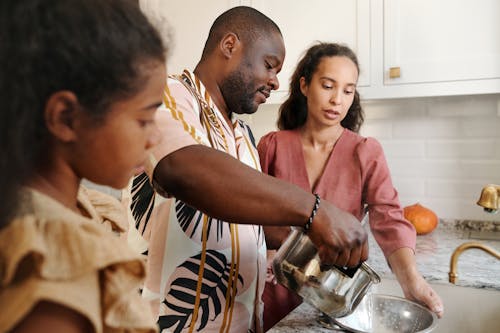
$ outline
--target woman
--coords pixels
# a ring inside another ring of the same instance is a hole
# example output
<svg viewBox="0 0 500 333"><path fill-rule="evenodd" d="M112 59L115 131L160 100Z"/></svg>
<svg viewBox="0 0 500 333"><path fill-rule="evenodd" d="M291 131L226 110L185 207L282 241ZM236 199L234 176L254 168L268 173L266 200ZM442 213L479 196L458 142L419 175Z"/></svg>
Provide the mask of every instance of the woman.
<svg viewBox="0 0 500 333"><path fill-rule="evenodd" d="M119 202L110 197L81 187L82 178L108 186L123 188L134 174L141 172L150 147L155 143L157 134L153 119L161 98L166 77L165 62L165 49L158 33L139 10L136 2L123 0L4 0L0 5L0 102L2 109L0 128L2 159L0 164L2 196L0 209L0 332L155 332L156 326L147 304L142 301L139 291L145 272L144 261L117 236L126 230L127 220Z"/></svg>
<svg viewBox="0 0 500 333"><path fill-rule="evenodd" d="M443 309L441 299L431 288L417 270L414 255L416 236L413 226L404 218L397 194L392 184L382 148L375 139L362 137L357 133L363 122L363 114L356 88L359 74L359 68L356 56L348 47L330 43L321 43L311 47L299 63L291 79L289 97L280 108L278 124L280 131L270 133L263 137L258 146L262 169L266 173L294 183L362 219L364 207L368 208L372 233L383 251L407 298L424 303L441 317ZM269 328L300 303L300 299L289 293L280 300L280 294L284 294L283 287L268 282L264 293L265 311L264 323ZM270 248L279 246L289 232L286 228L266 228L266 238ZM283 307L288 301L289 307Z"/></svg>

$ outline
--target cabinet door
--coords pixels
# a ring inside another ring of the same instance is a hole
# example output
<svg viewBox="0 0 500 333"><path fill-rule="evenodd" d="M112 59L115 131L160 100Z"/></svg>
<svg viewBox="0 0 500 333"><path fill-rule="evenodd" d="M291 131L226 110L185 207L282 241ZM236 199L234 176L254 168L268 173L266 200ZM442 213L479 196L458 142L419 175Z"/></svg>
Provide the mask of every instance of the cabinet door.
<svg viewBox="0 0 500 333"><path fill-rule="evenodd" d="M306 49L317 41L345 43L357 53L360 64L360 71L359 86L369 86L370 80L370 0L347 1L343 0L318 0L300 1L278 0L254 0L252 1L242 1L242 4L248 4L264 13L274 20L280 28L283 34L286 50L286 58L281 72L278 76L280 83L279 91L272 93L269 103L281 103L287 95L289 82L296 65Z"/></svg>
<svg viewBox="0 0 500 333"><path fill-rule="evenodd" d="M397 95L401 93L403 97L415 95L439 95L485 93L500 93L500 1L496 0L384 0L384 65L383 85L395 86L391 91ZM400 76L390 78L390 68L399 68Z"/></svg>
<svg viewBox="0 0 500 333"><path fill-rule="evenodd" d="M230 8L240 4L240 0L212 0L208 1L190 0L147 0L149 10L158 10L160 15L166 18L169 24L173 43L171 48L167 66L168 73L176 74L182 72L183 68L193 70L200 59L205 42L208 36L209 30L214 20L225 11Z"/></svg>

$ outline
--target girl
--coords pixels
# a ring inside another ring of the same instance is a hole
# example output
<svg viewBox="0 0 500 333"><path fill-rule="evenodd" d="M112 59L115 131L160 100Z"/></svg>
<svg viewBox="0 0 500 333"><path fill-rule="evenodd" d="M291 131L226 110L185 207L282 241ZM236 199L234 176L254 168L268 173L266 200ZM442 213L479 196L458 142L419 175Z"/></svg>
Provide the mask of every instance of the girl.
<svg viewBox="0 0 500 333"><path fill-rule="evenodd" d="M348 47L331 43L320 43L310 48L299 63L291 79L289 97L280 108L278 127L282 130L270 133L262 138L258 146L262 169L266 173L292 182L349 212L361 220L365 205L368 209L372 233L383 251L407 298L423 302L440 316L442 312L442 301L417 271L414 255L416 236L414 228L403 216L397 193L392 184L382 148L375 139L361 137L357 133L363 122L363 115L356 87L359 71L356 55ZM300 299L284 290L281 286L268 282L263 296L266 308L264 315L265 326L270 327L300 303ZM266 228L266 240L270 246L278 247L288 233L288 229Z"/></svg>
<svg viewBox="0 0 500 333"><path fill-rule="evenodd" d="M115 234L123 233L128 225L119 203L110 197L80 187L82 178L108 186L123 188L134 174L141 172L148 155L147 150L155 143L157 135L153 120L156 109L161 103L162 90L166 79L165 50L159 35L132 0L3 0L0 6L0 103L2 110L0 129L2 158L0 163L2 196L0 205L0 332L151 332L157 330L147 305L142 302L138 291L145 274L144 262Z"/></svg>

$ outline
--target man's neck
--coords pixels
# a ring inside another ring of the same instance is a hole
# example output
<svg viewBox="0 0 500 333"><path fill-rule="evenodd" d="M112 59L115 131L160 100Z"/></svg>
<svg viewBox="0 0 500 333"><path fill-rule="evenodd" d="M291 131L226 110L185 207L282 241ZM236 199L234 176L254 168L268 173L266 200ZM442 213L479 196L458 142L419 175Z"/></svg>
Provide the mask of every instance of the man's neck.
<svg viewBox="0 0 500 333"><path fill-rule="evenodd" d="M203 84L206 90L209 94L213 102L217 107L222 114L224 118L228 124L230 128L232 128L231 113L228 109L219 86L218 81L213 68L218 68L215 66L209 66L209 64L200 62L196 67L193 72Z"/></svg>

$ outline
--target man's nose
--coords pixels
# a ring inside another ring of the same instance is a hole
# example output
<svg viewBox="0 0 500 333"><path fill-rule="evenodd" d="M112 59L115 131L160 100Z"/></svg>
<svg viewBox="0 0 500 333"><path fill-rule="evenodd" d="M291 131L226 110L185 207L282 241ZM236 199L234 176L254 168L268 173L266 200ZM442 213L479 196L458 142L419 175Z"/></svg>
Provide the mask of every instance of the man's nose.
<svg viewBox="0 0 500 333"><path fill-rule="evenodd" d="M270 85L272 90L277 90L279 87L279 80L277 76L277 74L273 74L269 80L268 84Z"/></svg>

